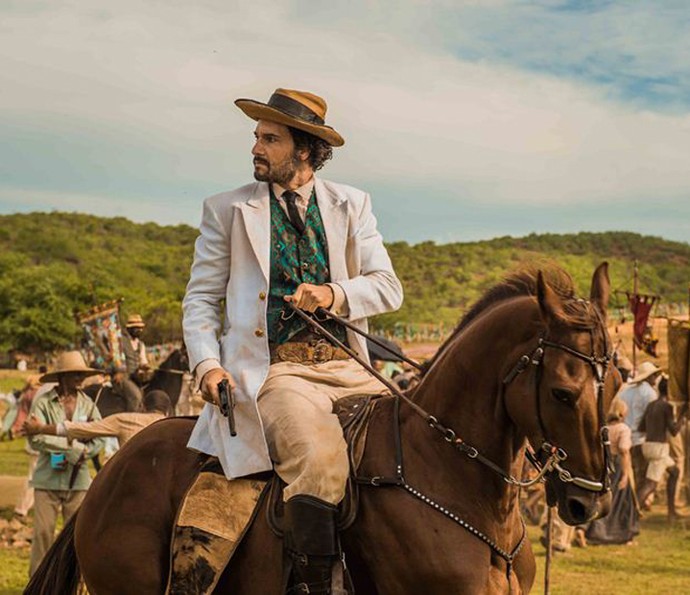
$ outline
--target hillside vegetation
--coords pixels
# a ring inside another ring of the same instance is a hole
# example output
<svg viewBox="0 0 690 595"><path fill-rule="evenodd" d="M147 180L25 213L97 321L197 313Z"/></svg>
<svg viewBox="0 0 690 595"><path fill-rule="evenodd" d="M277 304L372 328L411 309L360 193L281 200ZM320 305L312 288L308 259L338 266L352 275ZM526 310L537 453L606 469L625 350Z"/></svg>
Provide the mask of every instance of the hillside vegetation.
<svg viewBox="0 0 690 595"><path fill-rule="evenodd" d="M161 226L152 223L137 224L123 218L106 218L74 213L37 213L0 216L0 349L47 350L67 346L78 334L73 312L116 298L124 298L123 313L140 312L147 321L146 340L150 343L181 338L180 305L188 277L197 230L185 225ZM602 259L610 262L613 288L629 289L633 259L640 261L641 290L662 295L665 302L685 302L690 274L690 245L626 232L532 235L521 238L504 237L487 241L439 245L429 242L413 245L398 241L387 246L405 289L405 303L401 311L376 318L377 328L391 328L397 323L424 323L454 325L467 307L512 269L544 260L554 261L570 272L582 294L586 294L593 269Z"/></svg>

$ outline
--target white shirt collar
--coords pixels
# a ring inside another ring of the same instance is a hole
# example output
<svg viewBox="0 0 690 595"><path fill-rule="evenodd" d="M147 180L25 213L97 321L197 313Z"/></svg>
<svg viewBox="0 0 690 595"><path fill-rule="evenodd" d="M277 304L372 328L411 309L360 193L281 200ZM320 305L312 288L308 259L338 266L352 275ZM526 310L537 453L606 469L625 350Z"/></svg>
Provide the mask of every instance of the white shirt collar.
<svg viewBox="0 0 690 595"><path fill-rule="evenodd" d="M295 191L299 196L298 202L306 205L308 203L313 191L315 181L314 176L306 183L295 190ZM273 183L272 188L274 195L282 201L282 195L286 189L277 183Z"/></svg>

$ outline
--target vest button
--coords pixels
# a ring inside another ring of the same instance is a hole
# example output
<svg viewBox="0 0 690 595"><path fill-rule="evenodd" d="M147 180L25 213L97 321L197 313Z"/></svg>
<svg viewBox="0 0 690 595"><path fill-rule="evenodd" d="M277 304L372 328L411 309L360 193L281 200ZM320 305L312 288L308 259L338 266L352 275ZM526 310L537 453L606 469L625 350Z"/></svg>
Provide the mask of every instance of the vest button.
<svg viewBox="0 0 690 595"><path fill-rule="evenodd" d="M263 337L264 335L264 330L260 328L257 328L254 333L256 337Z"/></svg>
<svg viewBox="0 0 690 595"><path fill-rule="evenodd" d="M266 292L262 291L258 294L259 299L261 300L265 300L266 298Z"/></svg>
<svg viewBox="0 0 690 595"><path fill-rule="evenodd" d="M308 263L304 262L303 264L302 262L302 266L301 264L303 270L307 270L309 266Z"/></svg>

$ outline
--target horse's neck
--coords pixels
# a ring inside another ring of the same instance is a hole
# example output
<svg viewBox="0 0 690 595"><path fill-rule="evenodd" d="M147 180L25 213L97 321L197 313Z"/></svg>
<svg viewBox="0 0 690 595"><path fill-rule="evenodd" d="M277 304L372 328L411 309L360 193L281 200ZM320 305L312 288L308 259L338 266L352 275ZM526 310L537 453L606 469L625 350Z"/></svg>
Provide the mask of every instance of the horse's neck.
<svg viewBox="0 0 690 595"><path fill-rule="evenodd" d="M502 399L502 379L507 366L512 366L518 358L514 355L523 345L526 350L534 330L534 309L528 305L532 302L527 298L518 298L510 303L496 306L476 319L444 348L415 393L415 402L456 432L457 436L478 450L507 473L517 474L522 461L524 438L507 415ZM468 465L459 465L457 460L467 458L446 444L438 442L437 437L418 429L408 433L412 440L420 443L412 448L429 449L432 442L436 445L435 452L426 456L442 457L450 468L464 474L468 471ZM494 485L498 498L497 507L507 512L512 506L515 494L496 472L474 460L469 462L470 472ZM407 425L415 426L413 416L408 415Z"/></svg>

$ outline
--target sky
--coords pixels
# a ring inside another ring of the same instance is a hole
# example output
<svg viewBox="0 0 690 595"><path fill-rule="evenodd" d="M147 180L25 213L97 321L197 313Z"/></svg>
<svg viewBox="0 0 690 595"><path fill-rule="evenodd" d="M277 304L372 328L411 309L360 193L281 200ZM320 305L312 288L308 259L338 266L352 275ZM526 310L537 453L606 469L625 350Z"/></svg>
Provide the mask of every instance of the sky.
<svg viewBox="0 0 690 595"><path fill-rule="evenodd" d="M240 96L266 102L276 87L310 90L328 101L327 121L347 140L319 175L369 191L385 240L452 242L541 233L626 230L683 241L690 239L690 4L685 0L482 1L478 0L315 1L135 0L6 0L0 4L0 214L36 211L77 211L160 223L198 226L204 197L252 182L251 150L254 124L231 103Z"/></svg>

